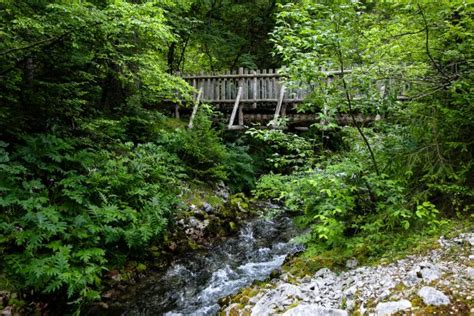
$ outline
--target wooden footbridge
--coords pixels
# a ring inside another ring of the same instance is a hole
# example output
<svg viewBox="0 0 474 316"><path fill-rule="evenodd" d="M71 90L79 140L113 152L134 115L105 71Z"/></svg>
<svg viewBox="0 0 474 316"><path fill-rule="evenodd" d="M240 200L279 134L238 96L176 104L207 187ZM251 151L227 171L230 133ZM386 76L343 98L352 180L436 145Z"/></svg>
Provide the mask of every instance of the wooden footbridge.
<svg viewBox="0 0 474 316"><path fill-rule="evenodd" d="M228 129L243 129L254 123L268 124L272 125L279 117L286 117L290 126L302 125L307 126L318 121L319 113L297 113L296 108L299 103L303 102L308 95L314 90L314 86L308 84L290 88L285 86L279 70L269 69L253 71L241 68L237 71L233 71L220 74L208 74L182 75L184 79L199 92L195 96L195 103L190 118L189 127L192 128L194 118L200 103L207 103L223 113L228 119ZM342 74L338 71L327 71L325 80L326 85L331 85L335 77ZM404 95L405 87L399 88L398 99L403 100L408 99ZM387 94L386 84L382 83L379 88L381 94ZM375 120L375 115L371 117L365 117L357 116L360 121ZM341 116L338 120L342 123L347 123L349 117ZM176 105L175 112L176 117L180 118L180 108Z"/></svg>

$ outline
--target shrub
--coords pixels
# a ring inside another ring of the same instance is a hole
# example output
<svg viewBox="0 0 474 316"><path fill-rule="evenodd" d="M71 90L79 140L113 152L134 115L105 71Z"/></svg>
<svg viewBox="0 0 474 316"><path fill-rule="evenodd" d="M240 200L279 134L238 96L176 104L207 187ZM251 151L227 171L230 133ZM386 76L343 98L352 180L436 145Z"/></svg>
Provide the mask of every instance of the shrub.
<svg viewBox="0 0 474 316"><path fill-rule="evenodd" d="M23 144L11 148L4 142L0 148L0 195L1 218L0 229L0 258L2 270L15 289L32 289L37 293L66 293L70 300L77 299L76 303L89 299L97 299L101 275L115 255L127 257L130 249L140 249L164 234L168 217L177 206L176 193L184 173L177 157L167 152L163 147L149 143L135 146L131 143L122 144L113 151L79 148L75 142L49 134L24 137Z"/></svg>
<svg viewBox="0 0 474 316"><path fill-rule="evenodd" d="M227 179L226 168L224 165L228 155L227 150L220 137L217 131L212 128L212 123L211 119L212 111L209 107L202 105L194 120L194 125L192 129L178 128L174 131L164 132L160 141L160 144L177 154L187 167L187 171L190 177L209 182Z"/></svg>
<svg viewBox="0 0 474 316"><path fill-rule="evenodd" d="M311 231L305 241L310 245L319 245L326 249L346 247L351 243L347 241L352 237L379 238L386 234L400 232L415 228L424 227L435 230L442 222L437 217L438 212L433 204L427 201L419 203L407 199L407 190L401 182L389 178L385 175L379 175L369 171L368 159L352 152L350 156L334 156L318 168L286 176L276 175L268 175L261 178L257 185L256 196L261 197L281 199L290 210L301 213L297 221L302 225L311 227Z"/></svg>

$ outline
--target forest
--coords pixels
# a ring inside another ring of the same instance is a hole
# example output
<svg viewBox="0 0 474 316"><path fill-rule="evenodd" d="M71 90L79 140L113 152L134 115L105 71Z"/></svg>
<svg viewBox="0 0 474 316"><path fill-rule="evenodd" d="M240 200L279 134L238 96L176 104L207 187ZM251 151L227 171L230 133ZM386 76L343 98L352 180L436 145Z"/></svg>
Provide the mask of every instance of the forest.
<svg viewBox="0 0 474 316"><path fill-rule="evenodd" d="M295 238L302 248L282 262L295 277L312 274L322 267L343 271L347 260L355 259L361 264L376 264L408 254L414 249L428 247L441 236L473 232L474 184L474 3L467 0L433 1L299 0L0 0L0 309L3 315L79 315L127 313L127 302L114 309L112 299L127 301L126 293L149 276L159 274L178 259L209 251L215 243L234 238L242 227L259 216L271 221L287 215L298 232ZM213 104L203 102L190 129L186 117L174 117L174 104L191 111L198 92L180 74L223 73L241 68L253 70L278 68L287 87L304 85L311 90L294 111L315 114L317 119L304 130L294 130L284 117L268 124L250 124L240 131L226 130L228 117ZM459 298L457 307L469 314L474 303L472 296ZM409 87L403 101L387 83ZM328 85L328 69L339 72ZM170 311L167 307L150 311L152 315ZM378 120L360 121L360 116L377 116ZM342 124L338 119L342 114L349 118ZM205 223L204 233L198 230L199 223ZM244 309L247 301L238 302Z"/></svg>

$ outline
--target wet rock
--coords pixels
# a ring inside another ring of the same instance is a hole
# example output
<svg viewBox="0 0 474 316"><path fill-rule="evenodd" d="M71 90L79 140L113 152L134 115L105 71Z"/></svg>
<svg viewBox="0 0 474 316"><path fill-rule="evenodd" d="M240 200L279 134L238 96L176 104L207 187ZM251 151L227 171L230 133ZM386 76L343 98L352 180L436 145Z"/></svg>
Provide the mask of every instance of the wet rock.
<svg viewBox="0 0 474 316"><path fill-rule="evenodd" d="M175 242L170 242L168 246L169 250L173 252L177 250L178 246L179 245Z"/></svg>
<svg viewBox="0 0 474 316"><path fill-rule="evenodd" d="M301 304L287 311L282 315L287 316L341 316L347 316L348 314L346 311L338 309L325 308L315 304Z"/></svg>
<svg viewBox="0 0 474 316"><path fill-rule="evenodd" d="M380 303L376 306L375 310L375 314L378 316L382 316L389 315L402 311L409 309L412 307L411 303L407 300L402 300L398 301L395 301Z"/></svg>
<svg viewBox="0 0 474 316"><path fill-rule="evenodd" d="M230 305L226 311L225 315L228 316L240 315L239 311L240 309L240 304L236 303Z"/></svg>
<svg viewBox="0 0 474 316"><path fill-rule="evenodd" d="M202 208L206 213L210 213L213 212L214 208L209 203L205 202L202 207Z"/></svg>
<svg viewBox="0 0 474 316"><path fill-rule="evenodd" d="M418 291L418 294L423 301L426 305L433 305L435 306L446 305L450 304L450 301L448 297L443 293L432 287L429 287L425 286Z"/></svg>
<svg viewBox="0 0 474 316"><path fill-rule="evenodd" d="M220 183L219 182L215 191L215 194L220 197L226 202L229 200L230 194L228 189L222 181Z"/></svg>

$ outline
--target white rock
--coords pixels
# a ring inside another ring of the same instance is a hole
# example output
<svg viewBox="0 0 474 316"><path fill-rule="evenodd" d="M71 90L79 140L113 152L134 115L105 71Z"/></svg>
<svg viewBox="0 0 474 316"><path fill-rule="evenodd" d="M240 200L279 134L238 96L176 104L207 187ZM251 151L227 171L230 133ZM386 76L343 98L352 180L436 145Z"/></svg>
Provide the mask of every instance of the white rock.
<svg viewBox="0 0 474 316"><path fill-rule="evenodd" d="M325 278L331 276L335 275L334 274L330 269L326 268L322 268L315 273L314 277L316 278L321 277Z"/></svg>
<svg viewBox="0 0 474 316"><path fill-rule="evenodd" d="M346 311L338 309L325 308L315 304L301 304L287 311L282 315L287 316L347 316L348 314Z"/></svg>
<svg viewBox="0 0 474 316"><path fill-rule="evenodd" d="M349 259L351 260L347 260L346 265L346 267L351 269L357 267L358 263L359 262L355 259Z"/></svg>
<svg viewBox="0 0 474 316"><path fill-rule="evenodd" d="M467 267L466 273L469 277L469 278L474 280L474 268L470 267Z"/></svg>
<svg viewBox="0 0 474 316"><path fill-rule="evenodd" d="M432 287L429 287L425 286L418 291L418 295L422 298L423 302L427 305L433 305L435 306L446 305L450 304L450 301L448 297L443 293Z"/></svg>
<svg viewBox="0 0 474 316"><path fill-rule="evenodd" d="M439 279L441 275L440 268L437 266L431 263L427 262L422 262L420 265L420 272L422 277L424 281L430 282L434 280Z"/></svg>
<svg viewBox="0 0 474 316"><path fill-rule="evenodd" d="M410 287L416 284L421 281L421 279L418 275L419 271L418 269L416 269L409 271L406 275L406 276L403 280L404 285Z"/></svg>
<svg viewBox="0 0 474 316"><path fill-rule="evenodd" d="M256 315L261 316L274 314L273 310L276 308L279 308L286 305L291 305L294 299L304 300L306 296L299 287L291 284L284 283L279 286L273 290L266 293L256 304L252 309L251 315Z"/></svg>
<svg viewBox="0 0 474 316"><path fill-rule="evenodd" d="M411 303L407 300L401 300L399 301L394 301L390 302L380 303L376 306L375 312L377 316L381 316L390 315L400 311L406 310L411 308L412 307Z"/></svg>

